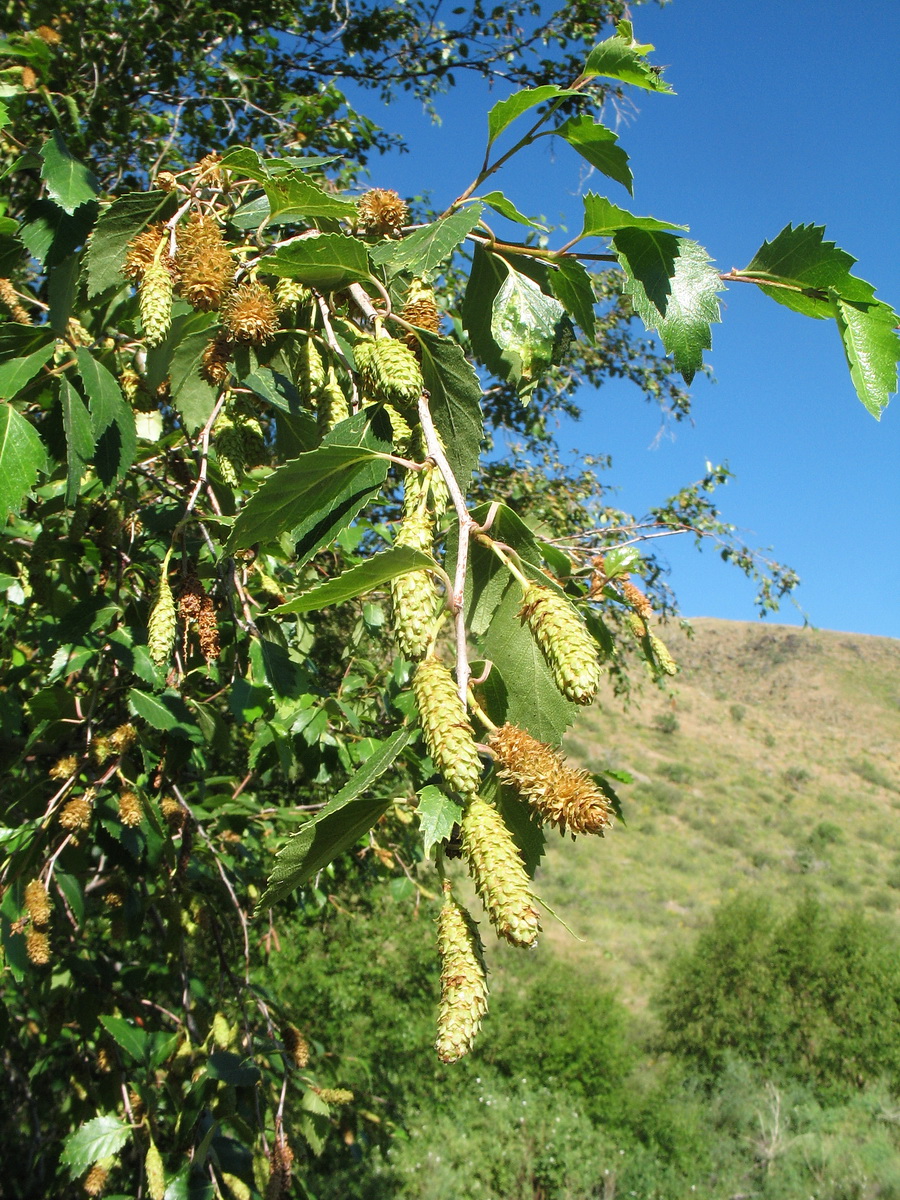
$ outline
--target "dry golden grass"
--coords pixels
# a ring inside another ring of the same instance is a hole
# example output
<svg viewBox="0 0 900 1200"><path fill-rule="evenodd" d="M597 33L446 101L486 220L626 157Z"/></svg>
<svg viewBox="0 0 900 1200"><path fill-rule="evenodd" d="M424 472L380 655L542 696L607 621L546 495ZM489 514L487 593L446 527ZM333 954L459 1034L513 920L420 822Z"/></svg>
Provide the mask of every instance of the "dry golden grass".
<svg viewBox="0 0 900 1200"><path fill-rule="evenodd" d="M567 749L576 762L598 772L609 767L628 770L636 782L619 788L626 818L605 839L551 840L537 889L584 941L577 941L549 917L545 922L544 948L596 967L599 981L611 982L634 1009L643 1009L662 963L724 898L749 887L765 890L777 904L811 891L833 906L859 905L900 918L900 641L779 626L697 620L693 639L667 631L666 639L682 670L667 693L650 687L626 714L612 697L599 700L573 730Z"/></svg>

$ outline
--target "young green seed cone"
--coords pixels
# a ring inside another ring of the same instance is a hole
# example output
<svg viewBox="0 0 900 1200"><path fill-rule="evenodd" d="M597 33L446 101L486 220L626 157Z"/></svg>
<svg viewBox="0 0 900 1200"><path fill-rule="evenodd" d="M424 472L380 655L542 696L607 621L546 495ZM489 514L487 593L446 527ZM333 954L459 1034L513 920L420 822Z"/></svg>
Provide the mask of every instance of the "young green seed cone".
<svg viewBox="0 0 900 1200"><path fill-rule="evenodd" d="M450 788L465 795L475 793L480 782L481 768L472 730L450 671L432 654L417 665L413 680L413 688L419 712L424 737L430 755Z"/></svg>
<svg viewBox="0 0 900 1200"><path fill-rule="evenodd" d="M659 667L666 675L673 676L677 674L678 668L662 640L655 635L650 634L649 640Z"/></svg>
<svg viewBox="0 0 900 1200"><path fill-rule="evenodd" d="M535 945L541 927L528 874L511 834L498 810L478 796L473 796L466 808L461 823L464 855L479 895L498 934L514 945L527 948Z"/></svg>
<svg viewBox="0 0 900 1200"><path fill-rule="evenodd" d="M229 487L235 488L241 485L246 465L245 450L245 440L242 431L231 417L223 413L217 420L213 430L213 437L219 469L223 480Z"/></svg>
<svg viewBox="0 0 900 1200"><path fill-rule="evenodd" d="M305 285L296 280L285 278L281 278L276 286L274 294L279 313L306 303L312 298L312 293Z"/></svg>
<svg viewBox="0 0 900 1200"><path fill-rule="evenodd" d="M411 661L418 661L424 658L428 652L435 630L435 623L440 600L431 577L427 571L411 571L391 580L391 591L397 644L402 654ZM398 540L397 545L406 544Z"/></svg>
<svg viewBox="0 0 900 1200"><path fill-rule="evenodd" d="M400 455L405 455L409 448L412 436L412 428L400 412L393 405L386 404L382 407L390 422L392 430L394 452Z"/></svg>
<svg viewBox="0 0 900 1200"><path fill-rule="evenodd" d="M168 578L169 557L171 552L167 552L162 564L156 599L150 614L148 633L148 650L151 658L156 665L161 668L167 664L175 638L177 623L175 602Z"/></svg>
<svg viewBox="0 0 900 1200"><path fill-rule="evenodd" d="M139 293L139 303L141 319L147 344L153 346L162 342L171 324L173 285L172 275L167 267L160 260L154 260L147 266L141 281Z"/></svg>
<svg viewBox="0 0 900 1200"><path fill-rule="evenodd" d="M500 769L498 773L500 779L512 785L533 807L543 820L571 833L602 834L611 824L611 811L608 801L587 772L570 766L562 754L511 724L507 724L491 734L487 742L495 752Z"/></svg>
<svg viewBox="0 0 900 1200"><path fill-rule="evenodd" d="M164 1200L166 1188L164 1167L161 1155L154 1141L151 1138L145 1160L145 1168L148 1194L152 1200Z"/></svg>
<svg viewBox="0 0 900 1200"><path fill-rule="evenodd" d="M390 337L362 340L354 348L354 354L364 387L367 393L387 403L397 405L416 405L425 386L420 368L414 354L405 344Z"/></svg>
<svg viewBox="0 0 900 1200"><path fill-rule="evenodd" d="M600 684L601 672L597 647L579 614L564 597L543 586L531 583L525 588L524 602L519 616L527 623L551 670L558 688L567 699L582 705L590 704Z"/></svg>
<svg viewBox="0 0 900 1200"><path fill-rule="evenodd" d="M444 901L438 923L438 943L441 961L441 996L435 1049L441 1061L448 1064L458 1061L471 1049L487 1009L488 990L482 943L475 923L467 912L453 898L446 883Z"/></svg>
<svg viewBox="0 0 900 1200"><path fill-rule="evenodd" d="M424 658L428 651L432 638L440 599L431 576L426 570L410 572L390 580L396 635L399 648L406 657L414 661ZM406 478L402 519L398 527L395 544L408 546L427 553L432 551L434 534L431 514L427 506L427 482L421 478L427 473L409 471Z"/></svg>
<svg viewBox="0 0 900 1200"><path fill-rule="evenodd" d="M325 432L329 432L338 424L350 416L350 408L346 397L340 385L335 367L329 364L326 376L325 383L317 399L318 422L321 429Z"/></svg>
<svg viewBox="0 0 900 1200"><path fill-rule="evenodd" d="M308 336L300 345L298 367L298 390L305 403L314 406L326 382L326 370L323 358L313 338Z"/></svg>

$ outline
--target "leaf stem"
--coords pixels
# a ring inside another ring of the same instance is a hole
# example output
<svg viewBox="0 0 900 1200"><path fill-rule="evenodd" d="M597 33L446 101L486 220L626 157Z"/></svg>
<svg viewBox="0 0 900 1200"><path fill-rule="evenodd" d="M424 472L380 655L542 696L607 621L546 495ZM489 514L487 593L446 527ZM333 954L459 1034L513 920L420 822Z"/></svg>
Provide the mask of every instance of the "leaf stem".
<svg viewBox="0 0 900 1200"><path fill-rule="evenodd" d="M456 650L456 675L458 691L463 705L467 703L470 674L467 647L464 598L470 536L477 524L468 512L464 495L446 457L432 419L428 403L428 392L423 392L418 404L419 415L429 457L433 459L443 477L457 513L459 529L456 565L452 591L448 595L449 606L454 618Z"/></svg>
<svg viewBox="0 0 900 1200"><path fill-rule="evenodd" d="M500 543L483 533L478 533L478 540L492 551L502 562L525 590L532 585L520 567L510 556L519 557L513 549L504 543Z"/></svg>

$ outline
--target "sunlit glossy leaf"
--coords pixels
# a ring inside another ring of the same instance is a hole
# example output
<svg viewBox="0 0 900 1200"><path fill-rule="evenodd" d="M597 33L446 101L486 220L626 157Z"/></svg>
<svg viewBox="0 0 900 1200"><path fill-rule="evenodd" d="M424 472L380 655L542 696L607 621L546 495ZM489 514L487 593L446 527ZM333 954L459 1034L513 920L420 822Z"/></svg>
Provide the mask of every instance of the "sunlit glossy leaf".
<svg viewBox="0 0 900 1200"><path fill-rule="evenodd" d="M55 129L39 153L42 160L41 178L45 181L49 195L70 216L83 204L95 200L99 191L99 185L93 173L72 155L59 131Z"/></svg>
<svg viewBox="0 0 900 1200"><path fill-rule="evenodd" d="M43 443L31 423L8 403L0 402L0 519L5 520L8 513L16 511L25 495L35 484L46 461L46 453Z"/></svg>
<svg viewBox="0 0 900 1200"><path fill-rule="evenodd" d="M530 89L524 89L495 104L488 113L488 125L489 145L515 120L521 115L539 105L556 99L580 94L576 91L552 85L544 85Z"/></svg>
<svg viewBox="0 0 900 1200"><path fill-rule="evenodd" d="M615 236L614 246L626 276L625 290L648 329L656 329L667 351L673 355L676 365L688 384L702 364L703 351L711 347L711 323L720 320L717 292L722 291L722 284L704 249L695 242L666 233L651 232L640 229L624 229Z"/></svg>
<svg viewBox="0 0 900 1200"><path fill-rule="evenodd" d="M615 35L596 46L589 56L584 69L584 75L612 78L653 92L672 93L672 89L661 77L662 68L653 66L645 61L647 56L655 47L649 44L639 44L634 37L631 22L622 20L618 23Z"/></svg>

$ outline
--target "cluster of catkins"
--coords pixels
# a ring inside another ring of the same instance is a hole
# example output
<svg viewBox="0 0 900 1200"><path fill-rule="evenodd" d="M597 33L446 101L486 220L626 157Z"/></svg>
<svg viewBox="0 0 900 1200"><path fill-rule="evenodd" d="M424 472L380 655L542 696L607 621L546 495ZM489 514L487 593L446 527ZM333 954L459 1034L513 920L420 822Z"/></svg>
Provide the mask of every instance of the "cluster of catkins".
<svg viewBox="0 0 900 1200"><path fill-rule="evenodd" d="M372 333L356 329L352 344L336 356L325 299L289 278L273 289L251 277L237 283L238 265L214 216L195 213L174 227L152 225L130 243L124 273L137 284L146 342L156 344L166 336L174 293L204 312L218 309L222 325L203 354L201 374L221 389L219 414L211 434L222 481L237 488L247 467L265 461L265 438L251 407L233 392L229 363L238 343L262 346L273 337L288 310L294 335L282 352L291 355L294 381L305 405L317 412L322 431L329 431L360 403L379 403L392 424L395 453L407 458L401 513L394 542L430 555L449 499L446 481L426 444L417 409L424 387L416 333L392 338L377 320ZM511 724L492 729L480 748L455 680L435 649L446 597L433 572L418 568L391 580L397 647L414 665L412 684L426 747L446 786L462 799L461 847L477 891L498 934L517 946L534 947L541 927L536 899L523 860L499 808L483 797L483 756L492 758L496 779L524 799L538 820L574 834L603 834L612 821L609 801L587 772L571 767L559 751ZM487 1007L486 971L478 929L446 883L437 934L443 967L437 1050L442 1062L455 1062L470 1049ZM590 705L600 685L601 671L595 642L578 611L555 585L524 580L520 620L527 625L562 695L578 705ZM167 554L150 620L149 651L159 667L169 661L180 617L185 633L196 622L206 659L218 655L218 638L201 627L212 602L194 576L184 581L177 608L168 578ZM409 215L396 193L375 188L359 200L356 236L398 237ZM672 669L671 659L649 629L649 603L627 579L620 584L635 632L662 671ZM438 333L440 317L431 288L418 278L411 283L401 316L407 327Z"/></svg>
<svg viewBox="0 0 900 1200"><path fill-rule="evenodd" d="M499 808L482 796L483 753L494 759L497 778L527 802L536 818L565 832L603 834L612 821L609 801L587 772L573 768L557 750L511 724L491 730L485 746L479 747L454 677L437 653L435 639L443 598L428 570L417 570L393 580L394 626L400 650L415 663L412 682L426 747L446 786L462 799L461 838L463 856L492 925L499 935L518 947L534 947L541 927L536 898L524 862ZM454 897L447 881L437 930L442 966L437 1052L443 1062L457 1062L471 1047L487 1007L487 986L482 944L474 921ZM580 615L562 593L551 585L524 582L520 617L536 641L562 694L578 704L590 704L600 684L601 672L596 645ZM395 541L431 553L436 522L448 500L442 476L427 457L422 468L407 472L402 512Z"/></svg>

